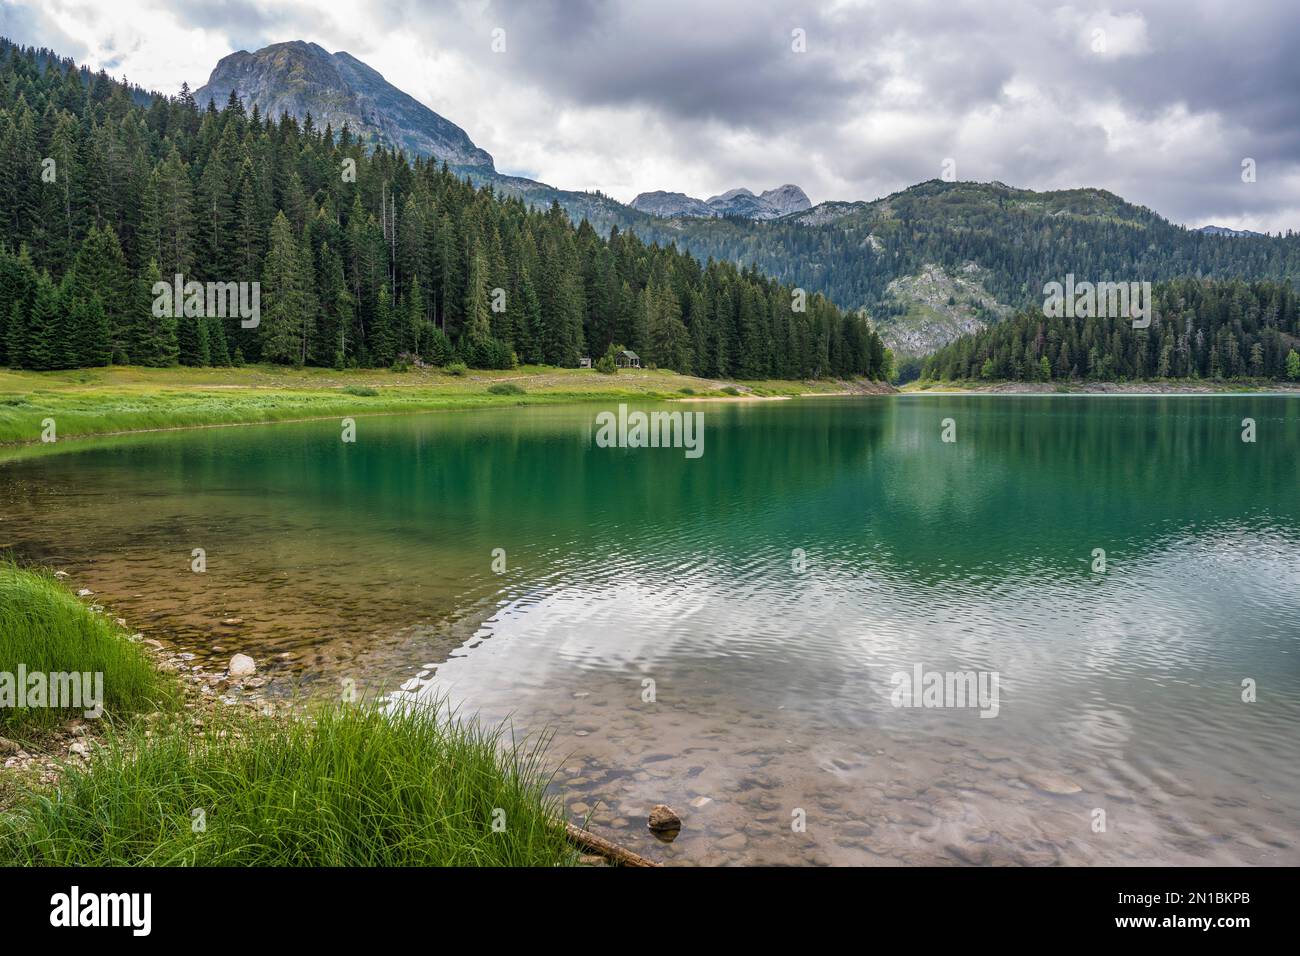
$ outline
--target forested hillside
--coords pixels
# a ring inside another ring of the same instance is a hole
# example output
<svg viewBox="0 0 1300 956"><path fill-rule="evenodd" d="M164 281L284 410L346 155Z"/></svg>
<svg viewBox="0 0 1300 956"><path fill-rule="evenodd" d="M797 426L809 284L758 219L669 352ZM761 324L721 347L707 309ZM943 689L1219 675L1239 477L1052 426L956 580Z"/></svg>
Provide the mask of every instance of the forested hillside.
<svg viewBox="0 0 1300 956"><path fill-rule="evenodd" d="M1149 329L1134 329L1130 318L1045 317L1040 309L1031 309L952 343L925 359L922 379L1040 381L1070 379L1116 381L1158 378L1205 379L1300 379L1300 304L1291 283L1185 280L1157 284L1153 289L1154 313Z"/></svg>
<svg viewBox="0 0 1300 956"><path fill-rule="evenodd" d="M1300 275L1300 236L1224 236L1186 229L1101 189L1036 192L993 183L949 182L933 180L873 202L829 203L770 222L706 219L654 220L634 225L638 235L663 242L670 238L697 254L754 266L774 278L823 293L843 308L867 308L888 342L900 342L904 335L891 329L893 322L905 322L917 304L907 296L892 294L888 286L896 279L920 275L937 265L957 277L976 269L987 298L960 303L955 317L986 322L990 305L1026 308L1041 300L1043 284L1072 274L1089 281L1158 281L1184 277L1283 279Z"/></svg>
<svg viewBox="0 0 1300 956"><path fill-rule="evenodd" d="M371 153L348 132L246 110L238 100L203 110L187 91L177 98L151 96L49 54L0 41L0 363L37 370L109 363L202 365L262 361L298 364L384 366L410 359L503 368L517 361L570 366L622 343L661 367L710 376L743 378L884 375L889 357L867 323L817 295L802 298L756 270L709 262L616 231L605 240L586 222L575 227L558 206L540 211L460 180L444 165L380 148ZM245 329L237 316L170 317L156 314L154 284L180 275L188 282L260 282L260 325Z"/></svg>

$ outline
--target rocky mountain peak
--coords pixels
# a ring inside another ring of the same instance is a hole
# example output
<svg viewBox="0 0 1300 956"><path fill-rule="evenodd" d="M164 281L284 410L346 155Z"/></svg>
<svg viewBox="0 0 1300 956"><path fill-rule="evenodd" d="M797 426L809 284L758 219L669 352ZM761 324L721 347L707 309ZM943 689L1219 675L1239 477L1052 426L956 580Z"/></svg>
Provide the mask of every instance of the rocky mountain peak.
<svg viewBox="0 0 1300 956"><path fill-rule="evenodd" d="M338 132L346 123L355 135L368 142L380 142L413 155L432 156L456 166L493 168L492 157L473 143L465 131L386 81L379 72L345 51L331 53L313 42L295 40L273 44L251 53L241 50L220 59L206 83L195 92L196 101L204 108L210 99L223 107L232 89L250 110L255 104L264 115L276 118L286 112L301 121L309 112L319 128L329 124Z"/></svg>
<svg viewBox="0 0 1300 956"><path fill-rule="evenodd" d="M812 205L807 195L799 186L792 184L785 184L759 194L760 198L778 210L779 215L786 215L811 209Z"/></svg>

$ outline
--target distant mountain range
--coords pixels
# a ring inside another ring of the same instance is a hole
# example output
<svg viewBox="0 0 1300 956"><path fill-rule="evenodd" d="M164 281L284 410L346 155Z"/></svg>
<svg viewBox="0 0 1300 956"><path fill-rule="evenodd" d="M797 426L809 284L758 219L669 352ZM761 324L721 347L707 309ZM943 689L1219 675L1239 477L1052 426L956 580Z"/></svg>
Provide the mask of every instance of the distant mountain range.
<svg viewBox="0 0 1300 956"><path fill-rule="evenodd" d="M794 184L786 184L756 195L746 188L733 189L704 201L679 193L659 191L640 193L630 204L633 209L661 218L707 218L731 216L754 220L767 220L810 209L812 204L802 189Z"/></svg>
<svg viewBox="0 0 1300 956"><path fill-rule="evenodd" d="M813 206L802 189L790 183L756 194L742 187L702 200L674 191L645 192L626 205L598 192L571 191L498 172L492 156L475 145L465 131L387 82L379 73L346 52L330 53L314 43L293 41L224 57L195 96L203 108L211 98L220 109L233 89L246 105L275 118L283 112L340 130L345 123L365 141L447 162L460 175L538 207L558 203L575 222L585 219L602 235L615 226L662 244L675 243L697 255L752 265L782 281L824 294L843 307L867 311L887 344L904 358L920 356L1042 298L1042 285L1069 273L1093 279L1162 280L1185 275L1283 279L1300 275L1300 237L1274 237L1212 225L1189 230L1101 189L1080 189L1038 193L995 183L928 182L871 202L828 201Z"/></svg>

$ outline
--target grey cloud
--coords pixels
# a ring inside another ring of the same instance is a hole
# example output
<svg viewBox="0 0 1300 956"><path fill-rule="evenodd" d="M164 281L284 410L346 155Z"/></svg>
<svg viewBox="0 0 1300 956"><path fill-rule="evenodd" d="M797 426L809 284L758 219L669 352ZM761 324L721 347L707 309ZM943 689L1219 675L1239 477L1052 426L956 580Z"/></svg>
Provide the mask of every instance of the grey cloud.
<svg viewBox="0 0 1300 956"><path fill-rule="evenodd" d="M0 34L20 44L49 48L62 57L71 57L80 61L87 52L83 44L71 38L40 10L5 3L0 6Z"/></svg>

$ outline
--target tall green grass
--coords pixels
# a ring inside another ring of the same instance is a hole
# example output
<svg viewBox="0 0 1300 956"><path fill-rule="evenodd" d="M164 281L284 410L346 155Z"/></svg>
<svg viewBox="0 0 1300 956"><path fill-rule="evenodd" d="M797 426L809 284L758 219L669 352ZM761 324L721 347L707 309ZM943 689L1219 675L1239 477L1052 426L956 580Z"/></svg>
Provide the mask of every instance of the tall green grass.
<svg viewBox="0 0 1300 956"><path fill-rule="evenodd" d="M175 684L157 671L143 649L127 640L127 633L104 616L93 612L47 572L23 569L11 562L0 562L0 671L17 677L20 663L28 672L102 672L105 717L123 717L165 706L176 699ZM48 729L83 713L83 709L23 708L0 706L0 734L15 734Z"/></svg>
<svg viewBox="0 0 1300 956"><path fill-rule="evenodd" d="M303 719L218 716L193 736L175 727L146 736L140 727L114 732L85 768L69 768L54 795L32 795L0 820L0 861L23 865L437 866L549 866L576 863L576 854L566 843L558 803L548 796L540 749L502 746L501 733L427 708L387 714L374 707L335 704Z"/></svg>

